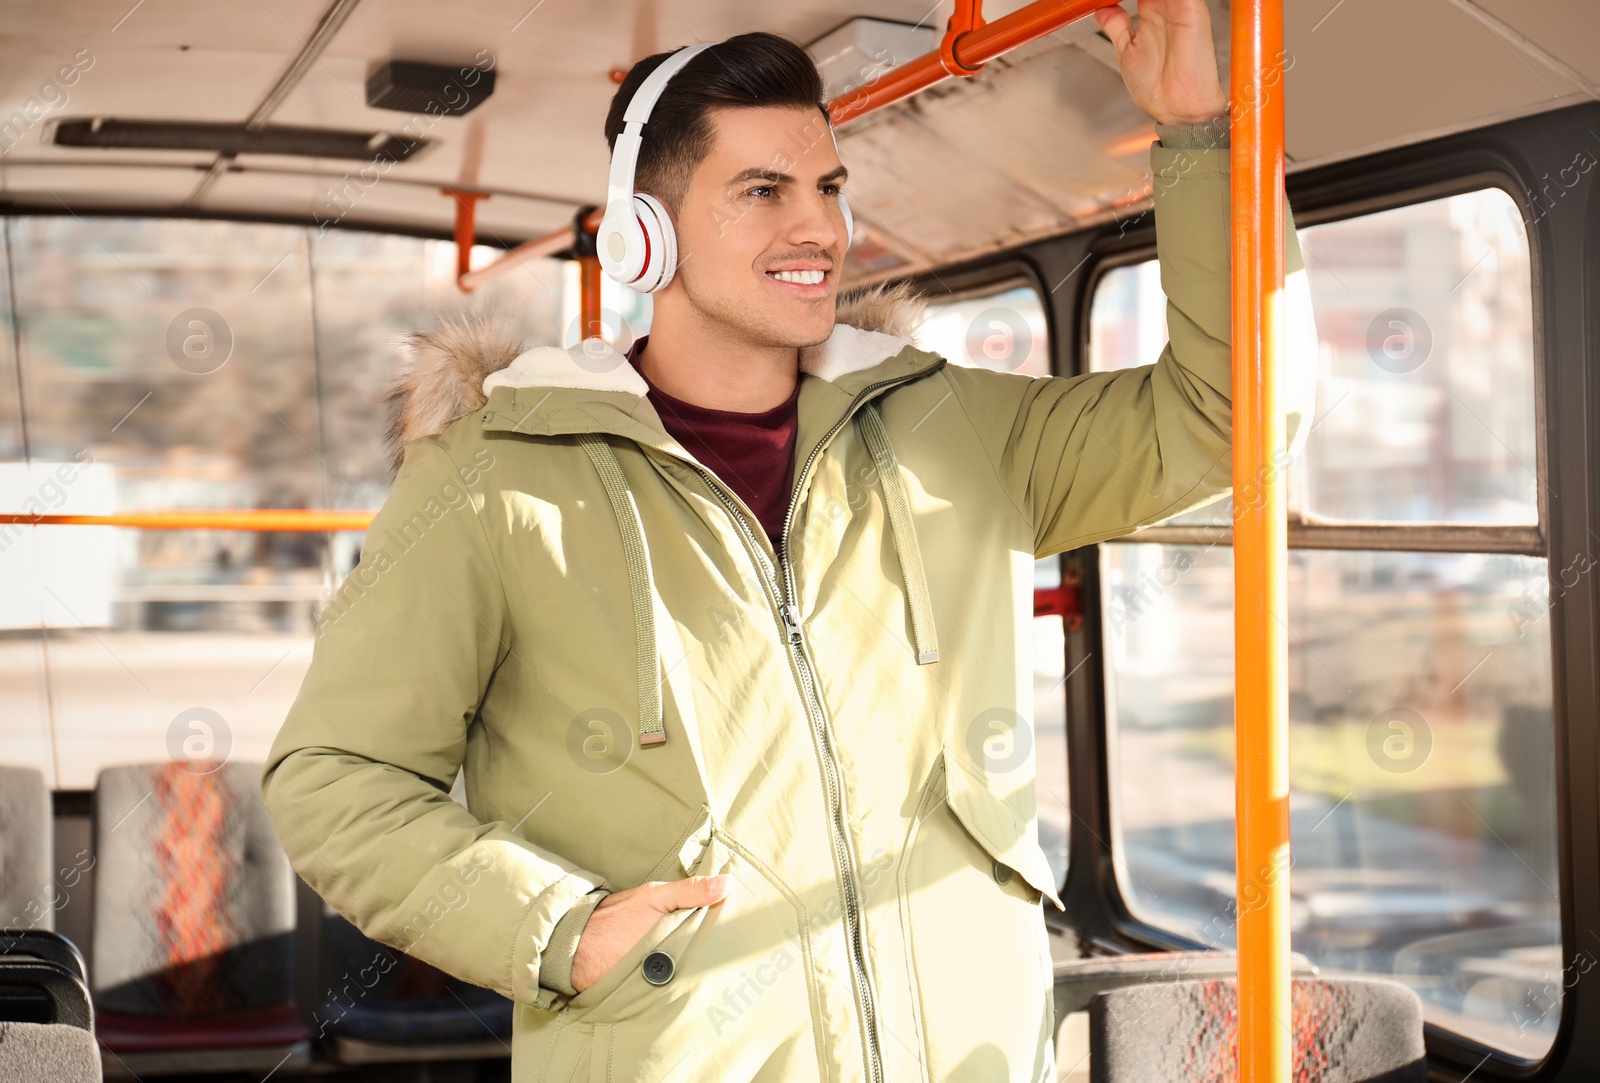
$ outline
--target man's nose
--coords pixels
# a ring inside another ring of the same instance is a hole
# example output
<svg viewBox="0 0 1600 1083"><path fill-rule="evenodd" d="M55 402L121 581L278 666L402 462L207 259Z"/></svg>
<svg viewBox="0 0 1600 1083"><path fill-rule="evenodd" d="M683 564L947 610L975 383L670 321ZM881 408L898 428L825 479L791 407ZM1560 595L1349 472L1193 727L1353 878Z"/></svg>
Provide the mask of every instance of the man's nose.
<svg viewBox="0 0 1600 1083"><path fill-rule="evenodd" d="M835 201L827 199L818 193L803 201L790 228L788 240L797 245L811 245L830 251L834 249L842 236L843 216Z"/></svg>

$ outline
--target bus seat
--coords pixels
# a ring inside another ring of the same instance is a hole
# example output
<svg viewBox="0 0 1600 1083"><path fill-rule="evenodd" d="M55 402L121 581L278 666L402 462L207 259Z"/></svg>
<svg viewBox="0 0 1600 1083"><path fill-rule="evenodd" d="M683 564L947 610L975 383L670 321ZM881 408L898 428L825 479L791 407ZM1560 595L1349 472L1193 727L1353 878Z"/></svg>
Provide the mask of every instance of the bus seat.
<svg viewBox="0 0 1600 1083"><path fill-rule="evenodd" d="M19 927L53 929L56 893L51 876L53 837L53 820L50 794L42 773L32 767L0 766L0 914L5 922Z"/></svg>
<svg viewBox="0 0 1600 1083"><path fill-rule="evenodd" d="M295 878L259 794L260 764L172 762L106 768L96 782L94 818L95 858L92 960L93 986L107 1076L267 1070L306 1066L310 1060L310 1034L293 1001L293 936L295 925Z"/></svg>
<svg viewBox="0 0 1600 1083"><path fill-rule="evenodd" d="M457 979L414 957L370 939L344 918L328 909L325 927L328 997L315 1013L319 1033L333 1036L336 1059L347 1064L508 1057L514 1004L500 994Z"/></svg>
<svg viewBox="0 0 1600 1083"><path fill-rule="evenodd" d="M87 983L87 970L83 956L75 944L62 934L36 929L0 929L0 962L27 960L49 962L71 973L81 982Z"/></svg>
<svg viewBox="0 0 1600 1083"><path fill-rule="evenodd" d="M1095 996L1089 1014L1091 1078L1095 1083L1228 1083L1238 1078L1238 999L1236 979L1214 979L1134 985ZM1296 978L1292 986L1294 1078L1330 1083L1425 1083L1427 1078L1421 1002L1410 988L1395 982L1368 978Z"/></svg>
<svg viewBox="0 0 1600 1083"><path fill-rule="evenodd" d="M45 1078L62 1083L97 1083L102 1077L100 1059L93 1031L93 1012L88 990L80 978L64 967L35 959L0 958L0 1083L22 1083Z"/></svg>
<svg viewBox="0 0 1600 1083"><path fill-rule="evenodd" d="M1159 952L1091 957L1056 963L1054 971L1054 999L1057 1026L1066 1015L1087 1010L1097 994L1136 985L1235 976L1237 969L1237 956L1233 951L1193 951L1189 952ZM1301 953L1292 953L1291 972L1297 976L1314 976L1318 969Z"/></svg>

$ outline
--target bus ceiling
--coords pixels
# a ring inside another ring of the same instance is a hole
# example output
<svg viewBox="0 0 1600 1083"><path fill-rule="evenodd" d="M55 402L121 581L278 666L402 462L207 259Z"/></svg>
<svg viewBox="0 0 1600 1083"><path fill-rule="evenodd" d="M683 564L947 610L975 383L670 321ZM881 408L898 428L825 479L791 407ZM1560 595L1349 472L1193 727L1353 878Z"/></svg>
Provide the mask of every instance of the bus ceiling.
<svg viewBox="0 0 1600 1083"><path fill-rule="evenodd" d="M449 236L461 206L471 205L472 238L504 250L533 237L569 249L574 212L604 192L605 154L598 127L618 73L639 57L689 41L765 27L831 50L839 11L812 0L759 9L693 0L673 4L676 20L655 0L603 5L485 2L441 18L426 5L398 9L348 0L291 0L234 11L222 22L204 5L85 0L66 24L35 0L13 6L0 56L9 78L0 100L0 196L8 213L150 214L257 219ZM1144 205L1150 124L1126 98L1111 50L1079 3L1058 7L1007 0L942 5L887 0L867 20L893 47L856 54L863 62L891 52L895 73L873 69L875 84L838 102L864 246L852 263L852 284L866 284L1096 225ZM1600 92L1600 41L1584 0L1518 4L1513 0L1348 0L1289 7L1283 65L1290 96L1286 138L1290 171L1595 98ZM422 115L377 107L363 85L386 68L397 85L410 61L497 77L493 96L468 113L441 106ZM372 184L324 136L394 139L410 124L412 151ZM163 149L151 137L195 137L184 127L207 126L228 147ZM939 85L885 105L883 99L930 80ZM1227 26L1226 4L1211 0L1214 28ZM948 73L983 65L972 79ZM997 96L1013 108L985 108ZM943 26L954 8L956 35Z"/></svg>

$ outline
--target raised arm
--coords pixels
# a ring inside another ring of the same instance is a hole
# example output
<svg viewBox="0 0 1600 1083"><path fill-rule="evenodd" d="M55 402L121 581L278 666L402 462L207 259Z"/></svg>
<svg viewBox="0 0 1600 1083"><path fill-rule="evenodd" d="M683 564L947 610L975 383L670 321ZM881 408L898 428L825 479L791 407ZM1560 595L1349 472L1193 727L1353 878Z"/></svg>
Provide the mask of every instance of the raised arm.
<svg viewBox="0 0 1600 1083"><path fill-rule="evenodd" d="M1225 494L1231 486L1231 396L1230 179L1226 101L1221 96L1204 0L1140 0L1138 32L1120 7L1096 13L1112 40L1133 99L1156 120L1162 141L1151 148L1152 183L1161 283L1167 299L1168 343L1154 364L1113 372L1033 379L951 367L945 370L985 443L1003 486L1034 528L1036 555L1041 556L1115 537ZM1286 287L1282 298L1286 352L1286 424L1291 447L1303 442L1314 397L1316 339L1299 243L1291 221L1286 228Z"/></svg>

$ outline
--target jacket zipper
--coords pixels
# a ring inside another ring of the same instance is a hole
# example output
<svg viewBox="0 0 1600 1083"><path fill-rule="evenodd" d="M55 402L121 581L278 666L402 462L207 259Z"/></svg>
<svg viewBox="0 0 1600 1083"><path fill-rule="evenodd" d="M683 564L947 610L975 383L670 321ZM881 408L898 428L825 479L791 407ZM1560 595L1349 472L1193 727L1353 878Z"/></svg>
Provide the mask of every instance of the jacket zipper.
<svg viewBox="0 0 1600 1083"><path fill-rule="evenodd" d="M877 382L860 390L837 422L824 434L797 474L781 532L782 552L779 558L780 577L775 575L736 498L707 468L692 464L726 509L751 552L766 585L778 601L777 614L797 674L807 714L822 750L824 785L830 813L831 841L840 870L851 969L862 1019L864 1049L870 1083L884 1083L884 1073L876 1023L876 1006L865 960L861 905L854 864L850 858L839 771L827 724L826 712L815 684L814 667L809 656L797 612L797 587L791 562L787 560L788 542L798 498L811 469L825 448L872 392L917 378L926 372Z"/></svg>
<svg viewBox="0 0 1600 1083"><path fill-rule="evenodd" d="M865 971L859 901L846 837L839 773L821 702L815 690L812 668L793 602L793 575L785 560L782 578L775 574L740 507L708 470L696 467L705 483L725 507L755 559L770 599L775 599L783 636L797 674L808 719L823 750L822 762L825 793L830 815L830 839L840 871L849 947L849 961L862 1020L864 1047L870 1083L883 1083L882 1060L876 1037L875 1003ZM783 536L787 537L788 515Z"/></svg>

